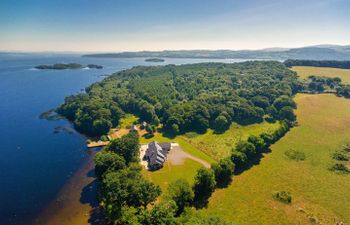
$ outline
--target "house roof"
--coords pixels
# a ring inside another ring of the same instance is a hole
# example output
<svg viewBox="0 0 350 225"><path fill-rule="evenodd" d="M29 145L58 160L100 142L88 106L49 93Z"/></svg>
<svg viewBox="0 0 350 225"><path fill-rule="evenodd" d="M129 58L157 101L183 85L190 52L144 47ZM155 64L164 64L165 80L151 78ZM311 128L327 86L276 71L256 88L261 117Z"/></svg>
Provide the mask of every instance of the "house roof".
<svg viewBox="0 0 350 225"><path fill-rule="evenodd" d="M166 147L168 146L163 144L165 143L160 144L156 141L154 141L148 144L148 148L146 151L145 155L149 157L149 161L150 165L160 164L160 165L164 163L166 159L167 151L168 151L171 149L163 148L162 145Z"/></svg>
<svg viewBox="0 0 350 225"><path fill-rule="evenodd" d="M130 129L130 130L134 131L138 131L139 130L136 125L132 125Z"/></svg>

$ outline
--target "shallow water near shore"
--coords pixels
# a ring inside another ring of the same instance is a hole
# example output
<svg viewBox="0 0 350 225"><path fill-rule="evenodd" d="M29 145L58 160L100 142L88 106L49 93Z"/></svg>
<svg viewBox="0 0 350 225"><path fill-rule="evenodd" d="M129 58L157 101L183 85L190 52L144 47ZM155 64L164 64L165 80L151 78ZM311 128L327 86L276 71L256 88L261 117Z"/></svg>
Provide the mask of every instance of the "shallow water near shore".
<svg viewBox="0 0 350 225"><path fill-rule="evenodd" d="M139 65L159 65L192 63L213 61L232 62L243 60L183 59L168 59L164 62L145 62L144 58L128 59L116 59L84 58L79 55L65 54L4 54L0 53L0 134L2 138L0 142L0 180L0 225L7 225L28 224L46 212L45 216L51 215L48 209L52 203L74 180L85 179L84 168L91 163L91 153L87 151L85 143L86 138L76 132L64 132L72 129L71 125L65 120L47 120L39 118L41 114L61 104L66 96L80 92L91 83L104 79L104 75ZM37 70L32 68L41 64L68 63L72 62L83 64L96 64L104 66L102 70L93 69L65 70ZM69 195L66 195L63 205L69 204ZM60 132L57 132L57 127L60 127Z"/></svg>

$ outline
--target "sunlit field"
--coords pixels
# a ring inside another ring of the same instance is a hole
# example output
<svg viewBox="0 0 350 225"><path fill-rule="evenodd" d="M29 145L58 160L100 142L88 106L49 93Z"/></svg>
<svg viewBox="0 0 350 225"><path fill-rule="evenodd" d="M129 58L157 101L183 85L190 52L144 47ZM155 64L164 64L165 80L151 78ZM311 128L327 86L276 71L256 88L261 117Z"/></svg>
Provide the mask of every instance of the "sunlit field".
<svg viewBox="0 0 350 225"><path fill-rule="evenodd" d="M321 76L332 77L332 78L337 77L341 78L344 83L350 83L350 69L327 68L321 67L300 66L299 66L296 66L291 69L298 73L300 79L306 79L308 76L313 75Z"/></svg>
<svg viewBox="0 0 350 225"><path fill-rule="evenodd" d="M350 142L350 100L330 95L314 95L298 94L295 99L298 105L296 112L299 125L294 128L284 137L271 147L272 152L265 155L259 164L235 177L233 183L226 189L217 190L210 199L208 208L201 212L206 213L213 213L240 224L334 224L341 222L350 223L350 197L349 193L350 187L350 175L333 173L329 169L330 165L336 161L332 157L332 153ZM292 196L292 204L287 204L276 201L272 196L275 191L289 191ZM305 154L305 161L295 161L288 158L284 153L290 150L296 150Z"/></svg>

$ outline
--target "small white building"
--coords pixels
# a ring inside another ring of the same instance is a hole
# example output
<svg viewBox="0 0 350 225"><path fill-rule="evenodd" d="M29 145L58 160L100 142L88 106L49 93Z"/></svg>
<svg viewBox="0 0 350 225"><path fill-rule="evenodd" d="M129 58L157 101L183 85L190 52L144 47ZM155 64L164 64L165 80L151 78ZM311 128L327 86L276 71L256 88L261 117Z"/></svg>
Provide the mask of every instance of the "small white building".
<svg viewBox="0 0 350 225"><path fill-rule="evenodd" d="M139 130L136 125L132 125L130 129L130 131L137 131L138 133Z"/></svg>

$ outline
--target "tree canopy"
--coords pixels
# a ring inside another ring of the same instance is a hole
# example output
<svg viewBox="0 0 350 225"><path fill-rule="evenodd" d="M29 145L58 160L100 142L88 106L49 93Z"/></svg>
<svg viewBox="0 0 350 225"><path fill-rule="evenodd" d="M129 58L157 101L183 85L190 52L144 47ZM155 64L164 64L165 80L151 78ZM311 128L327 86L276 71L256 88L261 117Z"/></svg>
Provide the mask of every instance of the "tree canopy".
<svg viewBox="0 0 350 225"><path fill-rule="evenodd" d="M132 113L149 123L154 124L162 123L165 129L176 134L191 131L203 132L209 127L219 131L227 129L233 120L239 123L252 123L262 121L265 115L275 119L288 119L280 117L286 115L279 113L283 106L296 107L291 96L298 91L299 86L296 73L286 68L282 63L271 61L252 61L248 62L227 64L221 63L206 63L182 65L178 66L173 65L161 66L139 66L116 73L109 77L86 88L85 93L67 97L57 111L73 122L74 126L81 132L91 136L99 136L107 133L111 127L117 126L120 118L126 113ZM272 105L276 109L271 109Z"/></svg>

